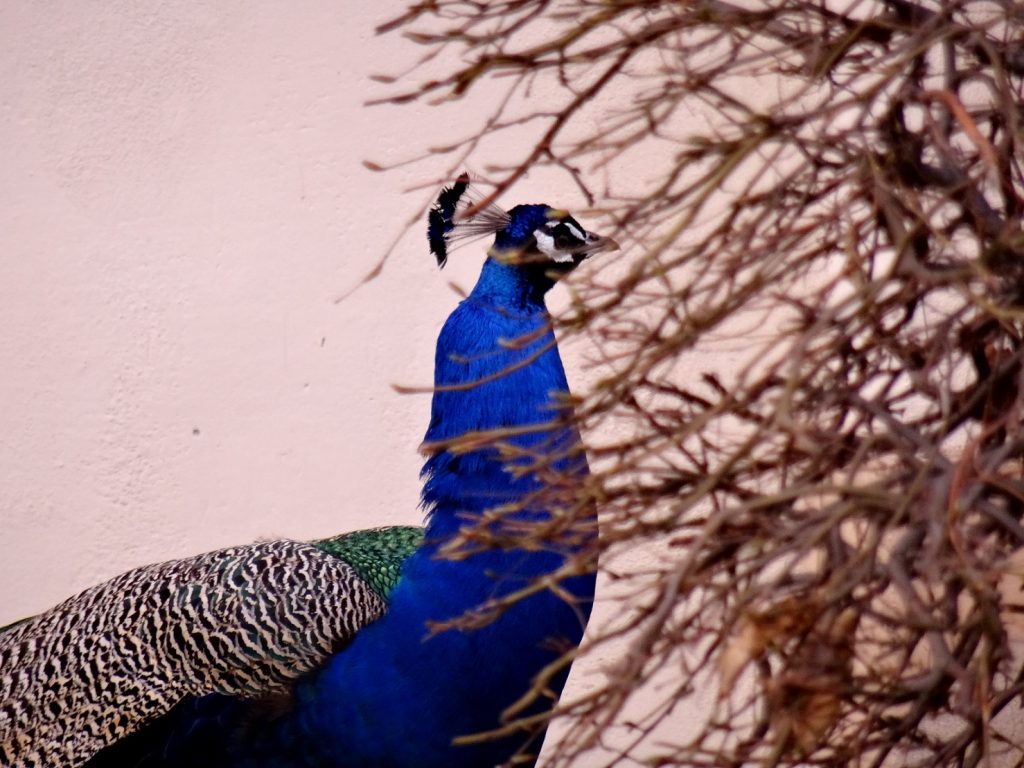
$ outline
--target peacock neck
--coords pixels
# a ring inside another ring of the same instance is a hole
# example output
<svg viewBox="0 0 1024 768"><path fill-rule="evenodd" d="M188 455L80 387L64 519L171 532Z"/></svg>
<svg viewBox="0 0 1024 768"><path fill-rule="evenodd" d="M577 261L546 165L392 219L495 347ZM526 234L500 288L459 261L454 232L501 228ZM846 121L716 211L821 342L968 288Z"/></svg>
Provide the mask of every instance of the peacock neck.
<svg viewBox="0 0 1024 768"><path fill-rule="evenodd" d="M491 254L485 262L478 280L470 296L471 300L507 312L531 314L538 313L547 315L544 297L555 282L547 275L543 264L512 264L502 258L500 253L496 252Z"/></svg>
<svg viewBox="0 0 1024 768"><path fill-rule="evenodd" d="M452 534L457 527L495 509L516 506L541 488L541 470L573 483L587 469L568 407L568 384L540 287L535 286L523 270L488 258L474 291L451 315L440 333L435 361L435 391L424 445L429 457L423 466L423 504L428 514L428 538Z"/></svg>
<svg viewBox="0 0 1024 768"><path fill-rule="evenodd" d="M425 543L406 561L384 617L359 632L350 646L334 656L318 677L297 691L298 710L278 727L270 743L286 743L288 734L302 735L303 743L318 745L308 753L308 764L339 766L491 766L505 761L531 737L525 732L472 747L452 747L452 738L497 728L504 710L530 690L534 677L580 641L593 598L594 576L575 576L561 581L559 595L546 590L506 607L489 623L470 632L454 628L431 635L431 624L456 620L477 608L529 586L536 578L556 571L596 534L596 524L582 521L584 533L553 538L534 551L501 536L503 524L552 518L560 484L569 499L587 468L576 431L567 418L568 385L541 292L509 266L489 259L472 294L454 310L441 332L437 347L431 419L427 432L422 501L429 517ZM460 559L443 558L441 548L485 519L498 527L496 542ZM549 709L552 700L542 696L524 715ZM546 681L546 689L558 695L565 673ZM264 763L278 754L268 748Z"/></svg>

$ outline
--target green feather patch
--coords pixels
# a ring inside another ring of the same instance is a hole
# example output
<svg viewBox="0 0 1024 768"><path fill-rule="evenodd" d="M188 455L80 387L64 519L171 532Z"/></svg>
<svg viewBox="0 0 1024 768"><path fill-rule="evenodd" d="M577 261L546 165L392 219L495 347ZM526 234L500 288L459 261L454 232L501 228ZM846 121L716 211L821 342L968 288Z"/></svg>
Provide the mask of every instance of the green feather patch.
<svg viewBox="0 0 1024 768"><path fill-rule="evenodd" d="M398 581L403 563L423 542L424 528L411 526L394 526L357 531L313 542L314 546L347 563L378 595L387 600Z"/></svg>

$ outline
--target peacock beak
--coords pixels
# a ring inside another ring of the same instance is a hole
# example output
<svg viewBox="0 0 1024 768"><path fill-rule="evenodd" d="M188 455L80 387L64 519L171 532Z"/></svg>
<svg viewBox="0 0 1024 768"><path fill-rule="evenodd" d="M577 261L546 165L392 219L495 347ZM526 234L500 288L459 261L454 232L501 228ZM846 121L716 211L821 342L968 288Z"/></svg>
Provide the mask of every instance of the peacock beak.
<svg viewBox="0 0 1024 768"><path fill-rule="evenodd" d="M587 233L586 242L578 251L585 258L589 257L597 253L618 250L620 246L614 239L592 233Z"/></svg>

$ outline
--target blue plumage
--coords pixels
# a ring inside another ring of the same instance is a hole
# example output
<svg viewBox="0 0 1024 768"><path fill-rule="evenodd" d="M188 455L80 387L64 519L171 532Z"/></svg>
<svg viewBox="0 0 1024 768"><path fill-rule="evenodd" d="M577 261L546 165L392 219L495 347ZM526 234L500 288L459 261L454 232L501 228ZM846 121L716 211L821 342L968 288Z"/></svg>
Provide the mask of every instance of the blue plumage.
<svg viewBox="0 0 1024 768"><path fill-rule="evenodd" d="M426 434L422 500L428 519L425 543L406 560L384 616L362 630L317 672L300 681L288 700L253 704L214 695L179 707L174 726L161 725L166 743L150 764L241 766L491 766L538 750L544 729L516 730L500 739L455 747L453 739L499 728L503 712L529 691L536 675L579 643L589 616L595 582L593 573L563 580L559 594L547 589L513 604L484 627L429 633L432 623L453 620L561 568L569 559L594 555L597 532L595 509L577 501L588 466L568 409L568 385L543 297L554 281L588 255L615 244L584 231L569 215L544 205L528 205L490 219L503 222L474 290L449 317L438 337L431 419ZM440 264L444 261L447 240L460 225L452 217L467 182L464 177L443 193L429 218L429 239ZM462 559L443 559L440 552L461 530L480 526L485 515L489 541ZM547 697L540 697L520 715L546 711L563 688L565 670L546 683ZM528 522L545 524L545 536L527 549L512 538Z"/></svg>
<svg viewBox="0 0 1024 768"><path fill-rule="evenodd" d="M580 641L593 597L594 576L573 578L563 585L571 603L549 591L520 602L487 627L473 631L446 631L425 640L427 622L454 619L487 601L527 586L532 579L557 569L572 552L568 545L549 541L546 551L490 550L458 562L437 559L437 549L464 525L473 525L482 511L509 504L513 520L546 518L550 510L529 503L530 494L557 498L557 492L529 473L516 477L493 447L464 452L440 451L426 461L423 500L429 514L426 545L409 559L385 617L361 632L349 648L335 658L315 684L299 717L315 743L324 746L328 761L353 756L353 765L410 765L487 766L502 762L530 740L523 734L473 747L451 747L450 739L498 727L502 711L528 691L534 675ZM436 363L436 384L428 442L456 439L471 430L534 426L538 431L506 438L510 444L527 450L523 465L549 456L556 468L578 478L587 471L576 433L560 419L558 394L567 392L566 378L543 307L528 299L529 287L517 279L514 268L489 260L473 293L456 309L440 334ZM576 524L574 545L597 534L592 511ZM565 681L562 674L549 686L556 695ZM572 487L560 495L566 507L573 502Z"/></svg>
<svg viewBox="0 0 1024 768"><path fill-rule="evenodd" d="M543 226L549 220L548 215L551 210L549 206L542 204L525 204L517 206L510 210L510 222L506 227L496 233L494 245L496 249L505 250L518 248L528 242L534 231Z"/></svg>

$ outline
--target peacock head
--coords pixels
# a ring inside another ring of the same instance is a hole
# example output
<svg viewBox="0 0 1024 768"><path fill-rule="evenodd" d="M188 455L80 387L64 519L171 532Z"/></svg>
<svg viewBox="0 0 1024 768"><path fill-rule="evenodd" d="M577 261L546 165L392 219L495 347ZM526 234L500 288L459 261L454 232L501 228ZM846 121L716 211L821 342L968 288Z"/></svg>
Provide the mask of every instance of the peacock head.
<svg viewBox="0 0 1024 768"><path fill-rule="evenodd" d="M474 201L467 174L462 174L451 187L443 189L428 215L428 238L431 249L441 267L446 263L448 251L459 242L494 234L495 239L488 256L497 261L518 266L555 279L571 271L584 260L595 253L619 248L614 240L587 231L566 211L543 204L518 205L506 212L494 204Z"/></svg>

